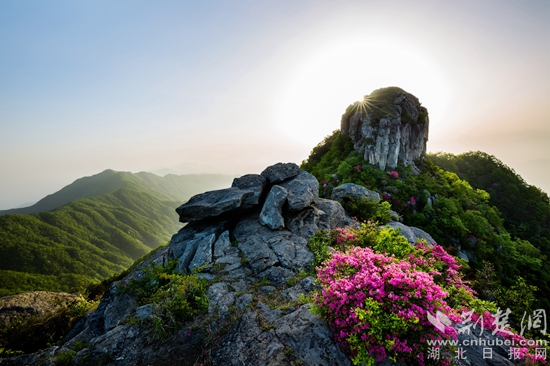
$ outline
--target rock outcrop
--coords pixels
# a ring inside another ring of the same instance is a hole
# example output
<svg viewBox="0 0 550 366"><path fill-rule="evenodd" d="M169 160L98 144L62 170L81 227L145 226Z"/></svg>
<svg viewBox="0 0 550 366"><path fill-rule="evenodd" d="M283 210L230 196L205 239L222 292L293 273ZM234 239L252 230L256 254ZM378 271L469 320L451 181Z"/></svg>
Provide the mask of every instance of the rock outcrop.
<svg viewBox="0 0 550 366"><path fill-rule="evenodd" d="M425 157L428 138L429 122L427 109L421 106L417 98L397 87L391 87L376 90L369 95L365 96L363 100L349 106L342 118L341 125L341 133L350 137L355 149L363 155L365 161L374 165L378 165L383 171L386 167L395 168L399 161L406 166L413 165L415 160Z"/></svg>
<svg viewBox="0 0 550 366"><path fill-rule="evenodd" d="M53 365L61 355L72 355L71 365L197 365L209 363L216 366L273 365L352 365L334 340L329 325L310 311L311 304L304 300L316 287L314 277L304 277L304 270L311 269L314 257L307 245L309 238L320 230L340 228L357 223L350 219L339 202L318 197L318 183L311 175L301 170L294 164L277 164L268 168L260 175L249 175L236 179L231 188L202 194L194 197L177 209L181 221L190 222L173 236L169 245L155 252L123 279L111 285L95 311L87 315L58 346L33 354L0 360L0 365ZM209 280L207 295L209 299L208 314L180 326L178 331L168 339L157 340L151 329L140 327L140 323L155 319L156 304L140 304L136 295L123 290L133 281L143 279L151 265L164 266L175 261L178 270L185 274L200 269L199 276ZM433 240L428 234L396 223L412 242L421 237ZM342 195L372 196L350 185L340 189ZM392 365L387 359L381 364Z"/></svg>

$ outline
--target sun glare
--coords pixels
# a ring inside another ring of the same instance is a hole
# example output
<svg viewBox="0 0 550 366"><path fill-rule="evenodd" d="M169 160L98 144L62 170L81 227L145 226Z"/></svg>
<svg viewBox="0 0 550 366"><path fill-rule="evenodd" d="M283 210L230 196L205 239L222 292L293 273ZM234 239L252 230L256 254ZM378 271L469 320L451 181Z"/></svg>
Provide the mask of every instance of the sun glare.
<svg viewBox="0 0 550 366"><path fill-rule="evenodd" d="M287 135L297 139L302 143L313 146L334 130L340 128L340 119L347 106L360 100L365 109L368 105L362 96L382 87L398 86L418 97L422 104L428 108L431 124L442 118L450 98L450 87L443 71L425 52L415 45L389 39L376 39L352 38L345 41L328 43L321 49L307 57L292 70L283 90L280 91L280 101L275 116L277 126Z"/></svg>

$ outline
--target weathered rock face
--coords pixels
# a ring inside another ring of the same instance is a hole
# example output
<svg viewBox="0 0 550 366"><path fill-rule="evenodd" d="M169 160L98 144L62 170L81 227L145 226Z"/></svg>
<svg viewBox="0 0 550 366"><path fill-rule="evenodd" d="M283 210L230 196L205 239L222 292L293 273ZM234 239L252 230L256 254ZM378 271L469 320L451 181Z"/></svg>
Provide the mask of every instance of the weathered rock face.
<svg viewBox="0 0 550 366"><path fill-rule="evenodd" d="M414 160L425 157L426 151L426 145L428 140L429 120L426 108L422 107L416 97L396 87L391 87L377 90L364 97L363 101L350 105L342 117L341 126L341 133L350 137L354 145L356 151L360 152L368 163L379 166L383 171L386 167L395 168L399 161L406 166L414 164Z"/></svg>

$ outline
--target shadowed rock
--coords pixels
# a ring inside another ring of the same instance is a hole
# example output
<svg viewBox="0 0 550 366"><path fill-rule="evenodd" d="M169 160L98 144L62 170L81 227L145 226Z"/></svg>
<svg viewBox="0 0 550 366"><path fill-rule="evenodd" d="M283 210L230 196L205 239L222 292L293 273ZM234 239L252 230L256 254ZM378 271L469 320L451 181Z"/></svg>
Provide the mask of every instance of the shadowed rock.
<svg viewBox="0 0 550 366"><path fill-rule="evenodd" d="M249 208L255 205L259 204L260 199L267 182L266 178L261 175L255 174L248 174L239 178L235 178L231 186L237 188L244 190L253 191L254 193L252 196L246 197L243 203L242 208Z"/></svg>

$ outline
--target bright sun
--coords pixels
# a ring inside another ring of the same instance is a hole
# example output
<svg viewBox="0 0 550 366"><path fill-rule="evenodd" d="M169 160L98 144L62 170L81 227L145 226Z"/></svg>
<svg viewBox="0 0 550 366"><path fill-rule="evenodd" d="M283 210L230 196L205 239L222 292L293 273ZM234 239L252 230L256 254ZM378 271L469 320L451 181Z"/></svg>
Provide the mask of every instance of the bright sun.
<svg viewBox="0 0 550 366"><path fill-rule="evenodd" d="M323 48L303 59L296 66L281 92L275 118L278 128L288 135L309 146L313 146L334 130L340 127L340 118L349 104L362 99L367 94L378 88L393 86L400 87L416 96L429 111L431 124L442 118L450 98L450 86L442 69L428 55L415 45L389 40L356 38L326 44Z"/></svg>

